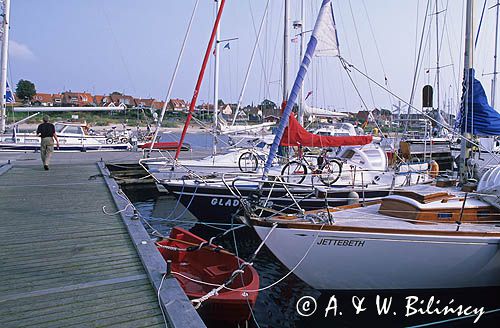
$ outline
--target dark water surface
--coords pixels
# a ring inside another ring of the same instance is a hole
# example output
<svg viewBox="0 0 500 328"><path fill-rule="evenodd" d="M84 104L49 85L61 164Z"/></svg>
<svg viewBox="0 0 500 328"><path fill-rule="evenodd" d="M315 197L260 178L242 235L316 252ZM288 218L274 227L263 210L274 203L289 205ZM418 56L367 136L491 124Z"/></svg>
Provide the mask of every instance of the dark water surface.
<svg viewBox="0 0 500 328"><path fill-rule="evenodd" d="M406 317L407 297L418 297L418 308L426 309L429 302L434 298L431 309L442 308L453 300L451 307L455 308L459 305L483 308L485 312L500 309L500 288L489 288L448 291L413 291L391 292L369 291L335 291L321 292L310 287L292 274L278 284L259 293L254 312L257 323L249 322L250 327L363 327L371 326L384 327L406 327L459 318L452 314L445 315L415 314ZM220 230L199 222L180 204L173 214L172 210L177 203L172 197L166 196L127 192L129 196L142 215L152 226L163 234L168 235L172 226L180 226L206 239L219 234ZM289 272L265 246L257 256L254 265L260 276L260 288L266 287L280 279ZM220 245L236 253L244 259L248 259L260 244L261 240L250 228L245 227L219 241ZM431 325L428 327L500 327L500 311L483 314L474 325L473 322L478 316ZM299 306L304 315L309 308L305 296L311 296L317 303L315 315L306 317L299 314L297 308L298 301L303 298ZM378 314L376 304L378 296L381 300L393 298L389 314ZM353 302L365 298L361 307L367 309L357 314ZM334 299L337 303L337 313L332 308L325 319L326 307L335 305ZM436 307L437 299L441 306ZM211 327L222 327L216 324Z"/></svg>
<svg viewBox="0 0 500 328"><path fill-rule="evenodd" d="M255 322L249 322L249 327L305 327L309 328L322 327L410 327L414 326L437 327L500 327L500 288L488 288L446 291L410 291L392 292L370 291L335 291L321 292L310 287L292 274L273 287L260 292L254 310ZM172 226L180 226L206 239L222 231L199 222L180 204L172 211L177 206L174 198L149 192L127 192L127 194L143 216L152 226L163 234L168 235ZM260 276L260 289L273 284L290 271L264 246L253 263ZM236 253L243 259L248 259L262 241L250 228L245 227L227 236L218 244ZM466 318L451 314L443 315L415 313L406 308L408 299L412 300L418 297L418 301L413 307L420 308L423 313L433 299L433 304L428 309L441 309L446 305L456 308L461 304L464 309L468 306L478 309L484 307L484 314L475 322L477 315ZM193 151L200 148L211 147L212 138L205 134L188 135L187 141L193 146ZM377 310L377 300L392 300L390 311L386 314L379 314ZM312 297L316 305L316 312L310 316L303 316L298 313L297 306L304 315L313 308L313 302L303 297ZM331 309L325 318L325 310L329 304L333 307L335 300L337 305L337 311ZM353 301L357 304L364 298L361 306L364 310L357 313ZM210 327L224 327L219 324L215 324ZM230 225L222 227L229 229ZM454 272L450 269L450 276ZM435 305L439 299L439 306Z"/></svg>

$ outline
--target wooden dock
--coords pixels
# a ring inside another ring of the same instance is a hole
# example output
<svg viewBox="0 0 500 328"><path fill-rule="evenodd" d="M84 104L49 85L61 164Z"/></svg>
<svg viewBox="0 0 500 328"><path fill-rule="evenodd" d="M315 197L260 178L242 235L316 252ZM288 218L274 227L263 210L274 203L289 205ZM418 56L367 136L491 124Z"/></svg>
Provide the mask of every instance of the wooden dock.
<svg viewBox="0 0 500 328"><path fill-rule="evenodd" d="M0 308L0 327L68 327L72 326L97 327L204 327L203 323L174 278L169 277L162 281L165 265L139 220L131 220L131 209L118 214L107 215L101 210L104 205L107 212L117 212L117 207L127 203L126 199L118 197L116 184L107 174L103 164L74 160L70 164L60 156L49 171L44 171L39 162L23 162L18 159L11 167L0 160ZM157 295L160 282L163 287Z"/></svg>

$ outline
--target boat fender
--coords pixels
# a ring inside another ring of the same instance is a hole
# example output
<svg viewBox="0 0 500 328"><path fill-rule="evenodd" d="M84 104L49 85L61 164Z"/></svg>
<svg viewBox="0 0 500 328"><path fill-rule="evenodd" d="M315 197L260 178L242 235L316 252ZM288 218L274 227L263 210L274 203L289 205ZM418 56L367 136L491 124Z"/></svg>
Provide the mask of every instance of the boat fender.
<svg viewBox="0 0 500 328"><path fill-rule="evenodd" d="M349 191L347 203L349 205L358 204L359 202L360 197L358 193L354 191L351 191L350 193Z"/></svg>
<svg viewBox="0 0 500 328"><path fill-rule="evenodd" d="M434 178L436 178L439 174L439 164L434 160L433 159L430 163L430 170L429 175Z"/></svg>

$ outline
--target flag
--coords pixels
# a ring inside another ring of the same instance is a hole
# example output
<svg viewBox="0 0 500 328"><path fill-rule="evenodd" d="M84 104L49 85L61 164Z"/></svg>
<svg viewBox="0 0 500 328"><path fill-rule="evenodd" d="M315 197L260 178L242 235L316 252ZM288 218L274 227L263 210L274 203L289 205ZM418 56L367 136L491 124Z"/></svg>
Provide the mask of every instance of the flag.
<svg viewBox="0 0 500 328"><path fill-rule="evenodd" d="M313 91L312 90L308 92L304 100L307 100L310 95L312 95Z"/></svg>
<svg viewBox="0 0 500 328"><path fill-rule="evenodd" d="M230 43L226 43L226 46L225 44L224 49L229 49L230 51Z"/></svg>
<svg viewBox="0 0 500 328"><path fill-rule="evenodd" d="M11 90L8 82L6 82L6 90L5 99L6 103L15 103L16 101L14 95Z"/></svg>

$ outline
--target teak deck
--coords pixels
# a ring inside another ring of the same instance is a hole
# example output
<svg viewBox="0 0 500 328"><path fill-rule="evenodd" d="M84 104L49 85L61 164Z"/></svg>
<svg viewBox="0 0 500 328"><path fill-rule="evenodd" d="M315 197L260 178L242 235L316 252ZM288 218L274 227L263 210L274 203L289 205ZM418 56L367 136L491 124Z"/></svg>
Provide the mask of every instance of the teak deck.
<svg viewBox="0 0 500 328"><path fill-rule="evenodd" d="M117 210L110 180L96 164L57 164L52 166L50 171L44 171L41 165L15 164L8 170L8 166L0 167L0 327L65 327L74 326L97 327L166 327L156 293L161 267L147 268L156 258L141 251L136 241L138 237L143 238L146 232L135 225L136 233L127 225L126 217L118 214L108 216L101 211L104 205L109 213ZM203 323L189 303L173 277L164 280L160 298L165 310L169 327L204 327Z"/></svg>

